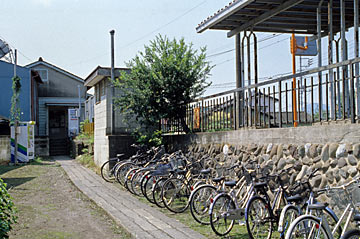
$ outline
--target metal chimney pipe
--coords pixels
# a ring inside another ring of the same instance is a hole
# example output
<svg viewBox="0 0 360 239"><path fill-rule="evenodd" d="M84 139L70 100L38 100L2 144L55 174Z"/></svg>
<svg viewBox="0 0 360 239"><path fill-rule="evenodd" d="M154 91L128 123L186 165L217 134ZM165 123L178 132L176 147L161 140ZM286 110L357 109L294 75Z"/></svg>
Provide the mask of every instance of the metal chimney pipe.
<svg viewBox="0 0 360 239"><path fill-rule="evenodd" d="M115 94L114 85L113 83L115 79L114 72L114 63L115 59L114 52L114 37L115 31L113 30L110 31L111 39L111 85L110 83L111 89L111 99L111 108L110 106L111 112L111 134L113 135L115 132L115 122L114 105L114 96Z"/></svg>

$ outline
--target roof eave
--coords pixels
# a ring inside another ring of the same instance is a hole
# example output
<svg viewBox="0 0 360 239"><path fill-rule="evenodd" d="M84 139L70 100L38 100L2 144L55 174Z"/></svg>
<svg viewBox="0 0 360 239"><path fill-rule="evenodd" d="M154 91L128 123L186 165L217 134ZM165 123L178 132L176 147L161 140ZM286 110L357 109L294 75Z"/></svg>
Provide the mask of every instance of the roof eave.
<svg viewBox="0 0 360 239"><path fill-rule="evenodd" d="M240 0L227 7L222 11L217 14L199 25L196 29L197 33L201 33L215 25L230 15L242 8L255 1L256 0Z"/></svg>

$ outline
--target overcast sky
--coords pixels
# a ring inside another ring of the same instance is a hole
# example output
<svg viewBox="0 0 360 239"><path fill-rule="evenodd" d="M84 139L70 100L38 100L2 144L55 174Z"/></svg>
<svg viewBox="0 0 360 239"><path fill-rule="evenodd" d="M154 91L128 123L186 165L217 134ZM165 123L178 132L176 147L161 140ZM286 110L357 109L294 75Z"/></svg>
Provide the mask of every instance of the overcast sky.
<svg viewBox="0 0 360 239"><path fill-rule="evenodd" d="M233 50L235 38L226 38L226 31L220 31L208 30L200 34L196 33L195 27L203 20L229 3L229 0L140 0L134 1L124 0L0 0L0 38L8 42L11 47L19 49L18 62L22 66L35 61L41 56L44 60L84 78L86 78L97 65L110 66L110 38L109 33L110 29L115 29L115 41L116 67L122 67L140 51L158 34L166 35L171 38L178 38L184 37L186 42L193 42L195 49L206 45L208 55L216 55L208 58L215 65L210 80L214 84L205 94L209 94L235 88L235 63ZM291 61L289 45L289 35L281 34L277 35L257 33L258 40L269 39L259 42L259 77L266 77L291 71ZM216 54L229 51L223 54Z"/></svg>

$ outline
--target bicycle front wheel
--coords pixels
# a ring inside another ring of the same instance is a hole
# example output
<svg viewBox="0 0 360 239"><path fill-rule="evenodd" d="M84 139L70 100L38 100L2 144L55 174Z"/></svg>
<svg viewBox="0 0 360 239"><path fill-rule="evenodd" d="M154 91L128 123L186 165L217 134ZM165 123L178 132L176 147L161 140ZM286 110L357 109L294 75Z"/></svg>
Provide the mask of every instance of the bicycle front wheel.
<svg viewBox="0 0 360 239"><path fill-rule="evenodd" d="M273 226L273 220L271 216L270 208L266 201L262 198L258 196L254 196L256 197L251 198L247 205L246 210L245 217L248 234L250 239L270 239L272 234Z"/></svg>
<svg viewBox="0 0 360 239"><path fill-rule="evenodd" d="M298 239L296 238L302 239L306 238L323 239L330 239L330 237L325 229L323 225L320 221L319 218L309 215L304 215L299 217L292 222L286 234L285 239Z"/></svg>
<svg viewBox="0 0 360 239"><path fill-rule="evenodd" d="M353 229L348 231L343 235L342 239L359 239L360 237L360 230L358 229Z"/></svg>
<svg viewBox="0 0 360 239"><path fill-rule="evenodd" d="M197 187L193 193L190 203L190 210L193 217L198 223L205 225L209 225L210 223L209 211L211 203L211 202L215 197L217 193L217 191L215 187L211 185L202 185L198 187Z"/></svg>
<svg viewBox="0 0 360 239"><path fill-rule="evenodd" d="M103 179L107 182L115 182L115 177L114 172L115 166L117 162L117 160L107 160L101 167L101 175Z"/></svg>
<svg viewBox="0 0 360 239"><path fill-rule="evenodd" d="M212 229L216 234L220 236L224 236L228 234L232 229L234 224L234 220L229 218L233 212L234 214L235 212L236 207L233 200L229 195L225 194L216 197L213 202L211 206L209 214L210 214L210 224Z"/></svg>
<svg viewBox="0 0 360 239"><path fill-rule="evenodd" d="M162 188L162 196L165 207L172 212L176 213L180 213L185 211L188 207L188 199L190 195L190 189L186 182L184 180L177 178L169 178L164 184Z"/></svg>

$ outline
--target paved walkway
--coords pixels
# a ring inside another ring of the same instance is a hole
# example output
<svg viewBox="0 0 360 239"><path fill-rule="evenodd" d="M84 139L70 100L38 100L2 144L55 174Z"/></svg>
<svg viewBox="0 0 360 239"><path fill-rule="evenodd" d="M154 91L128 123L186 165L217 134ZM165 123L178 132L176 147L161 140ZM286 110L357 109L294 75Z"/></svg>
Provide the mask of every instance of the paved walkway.
<svg viewBox="0 0 360 239"><path fill-rule="evenodd" d="M99 176L92 171L86 168L67 157L63 156L54 157L56 161L60 163L76 187L102 208L120 225L132 234L133 237L138 238L159 238L164 239L168 238L185 239L195 239L206 238L176 220L168 217L154 208L141 202L135 197L129 193L121 190L112 184L106 182Z"/></svg>

